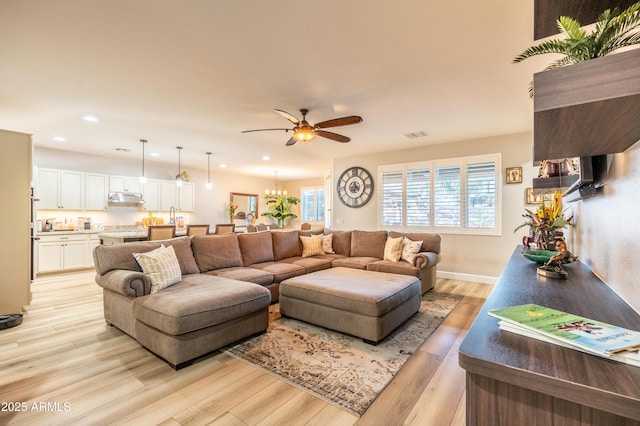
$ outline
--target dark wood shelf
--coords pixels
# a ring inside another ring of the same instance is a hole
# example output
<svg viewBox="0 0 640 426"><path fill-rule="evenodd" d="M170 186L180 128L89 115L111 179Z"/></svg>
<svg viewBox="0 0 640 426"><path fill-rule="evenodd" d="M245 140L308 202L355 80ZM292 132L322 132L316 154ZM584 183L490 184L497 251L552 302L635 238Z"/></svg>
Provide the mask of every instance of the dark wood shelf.
<svg viewBox="0 0 640 426"><path fill-rule="evenodd" d="M579 175L572 175L570 176L553 177L545 178L533 178L533 185L534 193L541 192L536 190L547 190L547 192L556 189L567 188L574 184L579 179Z"/></svg>
<svg viewBox="0 0 640 426"><path fill-rule="evenodd" d="M640 316L581 262L575 262L565 267L569 275L567 281L537 276L536 265L521 256L522 245L515 249L511 258L468 332L459 349L459 364L466 370L467 386L467 424L480 425L513 424L640 424L640 367L625 364L498 329L498 320L488 315L488 310L529 303L534 303L635 330L640 330Z"/></svg>
<svg viewBox="0 0 640 426"><path fill-rule="evenodd" d="M534 39L536 40L550 36L559 33L556 22L560 16L569 16L575 19L583 25L587 25L596 21L598 16L605 10L617 7L622 10L628 8L637 1L635 0L573 0L569 1L547 0L535 0L534 5Z"/></svg>
<svg viewBox="0 0 640 426"><path fill-rule="evenodd" d="M611 55L552 70L534 74L534 160L539 160L602 155L622 152L640 140L640 47L632 50Z"/></svg>

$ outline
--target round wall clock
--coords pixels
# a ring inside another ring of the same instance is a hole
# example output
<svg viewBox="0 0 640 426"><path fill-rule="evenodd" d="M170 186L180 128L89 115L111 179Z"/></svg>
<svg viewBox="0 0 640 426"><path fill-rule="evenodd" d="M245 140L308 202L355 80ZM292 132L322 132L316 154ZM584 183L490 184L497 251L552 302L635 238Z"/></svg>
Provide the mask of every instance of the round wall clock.
<svg viewBox="0 0 640 426"><path fill-rule="evenodd" d="M370 200L373 193L373 179L370 173L365 168L354 166L344 171L341 175L337 183L337 190L338 196L341 202L348 207L357 208L363 206Z"/></svg>

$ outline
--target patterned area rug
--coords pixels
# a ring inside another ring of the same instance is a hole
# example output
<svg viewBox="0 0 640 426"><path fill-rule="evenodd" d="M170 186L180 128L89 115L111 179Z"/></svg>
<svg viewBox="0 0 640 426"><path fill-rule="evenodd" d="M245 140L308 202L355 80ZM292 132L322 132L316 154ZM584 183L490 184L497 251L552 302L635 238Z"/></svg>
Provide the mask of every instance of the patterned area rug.
<svg viewBox="0 0 640 426"><path fill-rule="evenodd" d="M255 365L302 389L358 415L362 415L413 353L441 323L462 298L458 296L429 292L423 296L419 312L413 316L376 346L364 343L361 339L296 320L280 317L278 304L272 305L270 309L270 323L267 333L249 339L226 348L225 352Z"/></svg>

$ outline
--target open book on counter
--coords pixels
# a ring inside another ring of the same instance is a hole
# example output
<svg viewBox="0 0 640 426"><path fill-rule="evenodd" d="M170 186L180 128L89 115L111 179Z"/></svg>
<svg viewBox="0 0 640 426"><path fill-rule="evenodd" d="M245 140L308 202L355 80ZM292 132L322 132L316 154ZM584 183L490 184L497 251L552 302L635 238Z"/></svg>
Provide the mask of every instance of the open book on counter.
<svg viewBox="0 0 640 426"><path fill-rule="evenodd" d="M501 320L499 324L501 329L551 343L633 365L640 366L640 332L631 330L561 311L534 304L521 305L492 310L487 313Z"/></svg>

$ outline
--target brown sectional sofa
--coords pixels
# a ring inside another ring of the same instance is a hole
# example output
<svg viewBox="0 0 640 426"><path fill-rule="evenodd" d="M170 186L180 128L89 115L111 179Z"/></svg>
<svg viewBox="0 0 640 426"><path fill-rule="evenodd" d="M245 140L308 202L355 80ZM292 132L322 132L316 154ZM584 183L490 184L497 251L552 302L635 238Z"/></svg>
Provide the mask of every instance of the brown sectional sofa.
<svg viewBox="0 0 640 426"><path fill-rule="evenodd" d="M334 267L343 267L413 276L419 278L422 294L433 287L440 258L440 235L425 233L402 233L382 231L340 231L325 229L314 233L332 234L333 253L304 257L300 236L312 236L312 231L270 231L241 234L199 235L162 241L140 242L98 246L94 251L97 284L104 288L104 313L107 323L115 326L136 339L144 346L177 368L188 365L196 358L243 338L265 331L268 325L268 305L278 300L280 282L289 278ZM182 275L182 281L156 293L151 293L150 278L141 271L132 254L150 251L162 245L174 247ZM422 241L422 249L411 262L383 260L385 243L388 237L406 236L409 240Z"/></svg>

